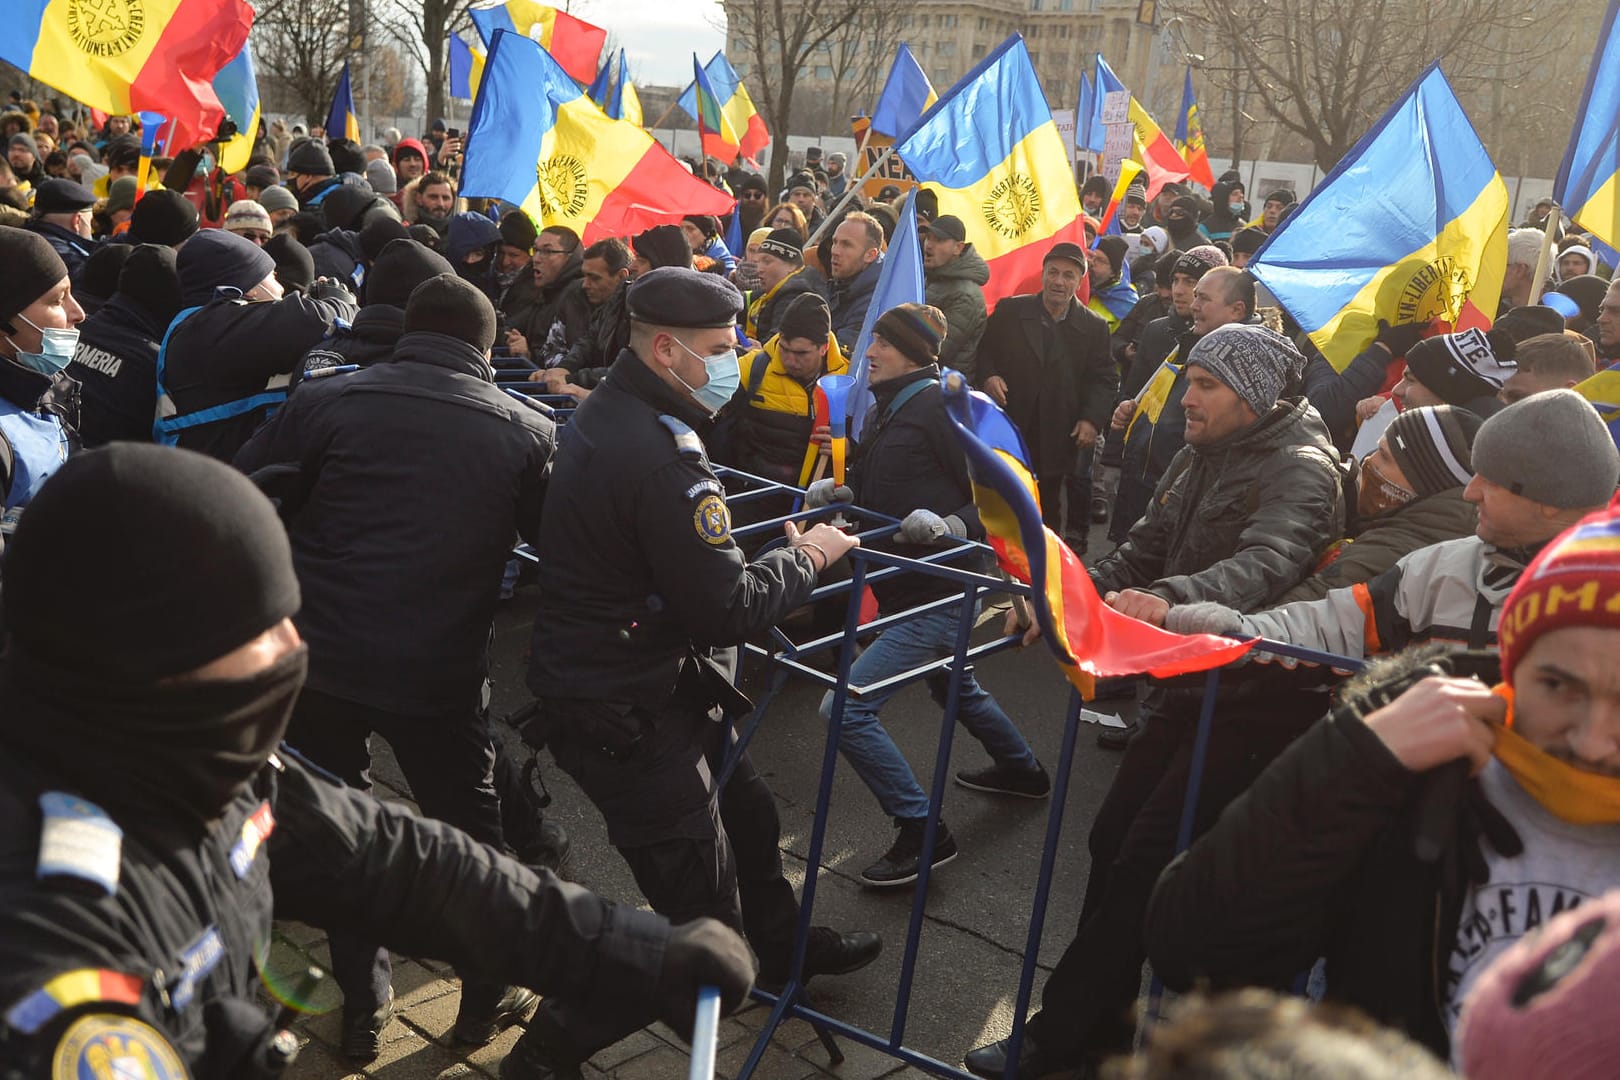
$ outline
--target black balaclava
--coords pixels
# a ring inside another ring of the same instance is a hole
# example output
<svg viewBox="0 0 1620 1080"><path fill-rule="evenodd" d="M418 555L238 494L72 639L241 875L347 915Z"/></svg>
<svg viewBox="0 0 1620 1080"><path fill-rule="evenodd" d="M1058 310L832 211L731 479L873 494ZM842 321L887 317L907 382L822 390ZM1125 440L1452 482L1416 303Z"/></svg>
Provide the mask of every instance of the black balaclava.
<svg viewBox="0 0 1620 1080"><path fill-rule="evenodd" d="M249 642L298 611L300 596L287 538L273 507L245 476L205 455L167 447L117 442L70 459L32 501L5 553L0 621L7 635L8 658L0 679L0 743L38 761L93 802L207 822L244 791L282 737L306 671L307 652L302 646L251 678L200 681L181 677Z"/></svg>

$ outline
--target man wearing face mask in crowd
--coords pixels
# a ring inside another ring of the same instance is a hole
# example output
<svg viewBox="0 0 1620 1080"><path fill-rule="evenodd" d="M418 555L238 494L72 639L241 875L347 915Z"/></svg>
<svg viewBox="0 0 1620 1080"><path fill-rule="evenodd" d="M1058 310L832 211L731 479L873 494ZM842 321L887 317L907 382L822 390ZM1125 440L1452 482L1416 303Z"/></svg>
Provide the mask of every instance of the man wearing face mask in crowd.
<svg viewBox="0 0 1620 1080"><path fill-rule="evenodd" d="M802 532L787 523L788 545L747 562L733 539L725 492L693 427L704 425L740 388L735 326L744 304L734 285L717 275L667 266L641 275L626 294L631 342L575 413L554 460L537 546L548 553L546 583L535 625L528 682L542 709L523 734L530 743L544 743L605 817L608 839L625 858L652 907L676 923L707 914L744 933L761 959L761 985L786 982L799 910L782 869L777 809L771 792L744 754L723 790L714 787L732 719L752 707L732 683L738 643L765 630L808 601L818 577L859 542L825 523ZM501 1068L502 1079L579 1078L581 1062L648 1022L638 1008L596 1009L572 996L547 997ZM802 975L845 973L869 963L882 947L878 937L812 927Z"/></svg>
<svg viewBox="0 0 1620 1080"><path fill-rule="evenodd" d="M343 286L326 278L318 279L308 295L283 295L273 258L249 240L224 230L202 230L184 245L176 260L184 308L167 332L158 357L158 417L153 428L156 441L196 449L228 462L267 415L285 399L291 374L305 354L331 332L335 320L353 321L358 310L353 295Z"/></svg>
<svg viewBox="0 0 1620 1080"><path fill-rule="evenodd" d="M0 520L0 550L25 507L44 483L78 446L79 384L62 372L73 357L84 312L72 296L66 264L43 237L20 229L0 226L0 502L5 510Z"/></svg>
<svg viewBox="0 0 1620 1080"><path fill-rule="evenodd" d="M731 1008L745 995L753 965L741 940L709 919L672 929L663 917L616 905L516 862L448 825L410 815L319 774L279 742L305 678L308 652L291 620L302 602L287 540L271 503L238 472L194 452L120 442L69 461L30 507L3 565L5 665L0 677L0 951L0 1076L13 1077L135 1075L221 1080L268 1080L285 1074L299 1042L274 1022L260 983L275 971L259 951L270 938L272 913L332 930L363 928L403 952L469 966L481 975L608 1007L646 1009L677 1025L691 1016L700 984L717 983ZM133 1073L107 1066L108 1058L134 1060Z"/></svg>

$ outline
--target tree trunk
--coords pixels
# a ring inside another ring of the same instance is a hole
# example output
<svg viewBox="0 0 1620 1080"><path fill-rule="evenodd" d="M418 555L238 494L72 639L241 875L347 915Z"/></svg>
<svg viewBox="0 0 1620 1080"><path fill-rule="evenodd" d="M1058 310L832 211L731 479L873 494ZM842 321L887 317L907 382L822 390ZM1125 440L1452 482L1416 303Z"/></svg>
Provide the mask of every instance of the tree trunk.
<svg viewBox="0 0 1620 1080"><path fill-rule="evenodd" d="M772 134L772 149L769 176L769 188L772 195L782 189L785 181L789 155L787 136L790 129L792 102L797 72L784 70L782 86L777 96L777 106L774 110L776 127Z"/></svg>

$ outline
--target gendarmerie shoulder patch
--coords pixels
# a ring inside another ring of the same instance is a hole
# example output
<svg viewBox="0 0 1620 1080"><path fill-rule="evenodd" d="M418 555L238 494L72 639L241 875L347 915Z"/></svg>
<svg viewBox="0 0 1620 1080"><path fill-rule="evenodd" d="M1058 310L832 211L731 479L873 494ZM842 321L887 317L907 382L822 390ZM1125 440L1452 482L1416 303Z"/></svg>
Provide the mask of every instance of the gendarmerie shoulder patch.
<svg viewBox="0 0 1620 1080"><path fill-rule="evenodd" d="M729 511L724 501L719 495L711 493L703 496L696 505L693 519L694 527L700 538L709 544L717 546L724 544L730 537L730 522Z"/></svg>
<svg viewBox="0 0 1620 1080"><path fill-rule="evenodd" d="M52 1056L50 1080L104 1080L127 1077L149 1080L189 1080L190 1075L176 1051L155 1028L131 1017L93 1012L76 1020L65 1030Z"/></svg>

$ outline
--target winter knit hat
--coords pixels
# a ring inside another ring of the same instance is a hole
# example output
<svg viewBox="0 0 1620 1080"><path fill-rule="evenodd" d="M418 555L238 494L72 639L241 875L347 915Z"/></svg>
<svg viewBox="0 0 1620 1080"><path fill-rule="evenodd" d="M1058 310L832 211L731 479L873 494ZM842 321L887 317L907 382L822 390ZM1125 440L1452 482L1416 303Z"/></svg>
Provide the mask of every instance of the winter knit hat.
<svg viewBox="0 0 1620 1080"><path fill-rule="evenodd" d="M1167 230L1158 225L1152 225L1142 230L1141 237L1142 243L1155 253L1168 251L1170 247L1170 242Z"/></svg>
<svg viewBox="0 0 1620 1080"><path fill-rule="evenodd" d="M17 314L69 276L67 269L61 258L43 237L34 232L7 226L0 226L0 331Z"/></svg>
<svg viewBox="0 0 1620 1080"><path fill-rule="evenodd" d="M250 200L239 200L231 204L223 222L223 229L240 234L250 230L256 230L269 235L273 231L268 212L258 202Z"/></svg>
<svg viewBox="0 0 1620 1080"><path fill-rule="evenodd" d="M761 252L766 253L795 265L800 265L803 260L802 251L803 239L795 229L780 228L772 231L760 245Z"/></svg>
<svg viewBox="0 0 1620 1080"><path fill-rule="evenodd" d="M274 259L260 247L239 235L219 229L209 229L198 233L180 249L177 265L184 303L193 304L208 304L217 287L231 287L246 293L273 274L276 268Z"/></svg>
<svg viewBox="0 0 1620 1080"><path fill-rule="evenodd" d="M1476 414L1457 406L1412 407L1399 413L1386 429L1385 435L1391 455L1420 498L1465 485L1472 479L1471 448L1482 421Z"/></svg>
<svg viewBox="0 0 1620 1080"><path fill-rule="evenodd" d="M535 245L538 235L534 222L524 210L512 210L501 217L499 225L500 241L506 245L528 253Z"/></svg>
<svg viewBox="0 0 1620 1080"><path fill-rule="evenodd" d="M1260 417L1270 411L1290 378L1303 372L1305 359L1287 338L1263 326L1237 323L1220 326L1204 335L1192 346L1187 363L1202 367L1228 386Z"/></svg>
<svg viewBox="0 0 1620 1080"><path fill-rule="evenodd" d="M1233 234L1230 242L1234 253L1243 254L1254 254L1265 241L1267 234L1258 227L1250 226L1239 230Z"/></svg>
<svg viewBox="0 0 1620 1080"><path fill-rule="evenodd" d="M1595 320L1610 282L1596 275L1580 275L1564 281L1558 285L1554 291L1575 300L1583 316L1589 320Z"/></svg>
<svg viewBox="0 0 1620 1080"><path fill-rule="evenodd" d="M1118 276L1124 267L1129 248L1127 241L1121 236L1108 235L1098 238L1094 245L1095 249L1103 253L1109 260L1114 276Z"/></svg>
<svg viewBox="0 0 1620 1080"><path fill-rule="evenodd" d="M409 237L409 228L399 220L385 216L376 216L369 219L359 233L359 243L368 263L374 263L386 246L395 240Z"/></svg>
<svg viewBox="0 0 1620 1080"><path fill-rule="evenodd" d="M395 194L397 190L397 178L392 167L387 161L379 159L367 163L364 174L366 180L376 194L382 195Z"/></svg>
<svg viewBox="0 0 1620 1080"><path fill-rule="evenodd" d="M163 189L147 191L136 204L131 216L126 238L131 243L151 243L175 246L182 244L198 232L199 213L196 207L179 192Z"/></svg>
<svg viewBox="0 0 1620 1080"><path fill-rule="evenodd" d="M883 313L874 324L872 333L880 335L918 366L926 366L937 362L941 345L946 335L946 318L938 308L925 304L903 303Z"/></svg>
<svg viewBox="0 0 1620 1080"><path fill-rule="evenodd" d="M1620 603L1620 507L1612 505L1585 517L1546 545L1520 576L1501 609L1498 632L1503 674L1511 686L1515 669L1537 636L1550 630L1577 625L1589 625L1612 628L1620 626L1615 610Z"/></svg>
<svg viewBox="0 0 1620 1080"><path fill-rule="evenodd" d="M779 340L804 339L825 344L831 332L831 320L829 307L824 299L816 293L806 292L795 297L787 306L778 327Z"/></svg>
<svg viewBox="0 0 1620 1080"><path fill-rule="evenodd" d="M159 326L169 323L183 306L176 265L177 253L167 245L141 245L131 250L121 269L116 292L141 306L158 319Z"/></svg>
<svg viewBox="0 0 1620 1080"><path fill-rule="evenodd" d="M136 202L136 196L139 190L137 178L130 176L123 176L115 180L109 185L107 201L104 209L108 215L122 210L132 210Z"/></svg>
<svg viewBox="0 0 1620 1080"><path fill-rule="evenodd" d="M404 307L417 286L434 277L454 274L453 267L445 258L429 248L410 239L396 239L389 242L377 257L365 281L365 300L367 306L379 304Z"/></svg>
<svg viewBox="0 0 1620 1080"><path fill-rule="evenodd" d="M1492 483L1538 503L1563 509L1582 509L1608 504L1620 479L1620 452L1592 404L1571 389L1556 389L1533 394L1496 413L1483 424L1475 438L1472 460L1474 472Z"/></svg>
<svg viewBox="0 0 1620 1080"><path fill-rule="evenodd" d="M1612 1005L1620 989L1620 890L1556 915L1537 933L1522 937L1485 968L1465 1000L1455 1040L1463 1073L1472 1080L1598 1080L1612 1076L1620 1053L1620 1029L1610 1021Z"/></svg>
<svg viewBox="0 0 1620 1080"><path fill-rule="evenodd" d="M334 163L326 147L315 139L307 139L293 146L288 158L287 172L320 177L335 175Z"/></svg>
<svg viewBox="0 0 1620 1080"><path fill-rule="evenodd" d="M495 339L496 317L493 306L485 294L474 285L452 274L441 273L419 284L411 293L406 304L404 328L406 332L433 332L459 339L484 352L490 349Z"/></svg>
<svg viewBox="0 0 1620 1080"><path fill-rule="evenodd" d="M24 146L37 161L40 156L37 144L32 135L25 132L20 132L12 136L7 147Z"/></svg>
<svg viewBox="0 0 1620 1080"><path fill-rule="evenodd" d="M328 229L357 229L356 218L369 207L375 195L370 189L347 185L339 185L319 205Z"/></svg>
<svg viewBox="0 0 1620 1080"><path fill-rule="evenodd" d="M1488 334L1476 328L1459 333L1438 335L1421 340L1408 351L1405 358L1408 369L1416 380L1447 403L1462 405L1479 398L1494 396L1517 368L1513 361L1514 345L1510 336L1499 332Z"/></svg>
<svg viewBox="0 0 1620 1080"><path fill-rule="evenodd" d="M1207 244L1194 247L1182 253L1177 259L1172 273L1191 277L1196 281L1212 268L1229 265L1228 258L1217 248Z"/></svg>
<svg viewBox="0 0 1620 1080"><path fill-rule="evenodd" d="M283 233L274 236L263 246L263 250L273 259L275 266L275 276L286 292L306 293L314 283L315 275L313 257L307 248L291 234Z"/></svg>
<svg viewBox="0 0 1620 1080"><path fill-rule="evenodd" d="M103 303L114 294L124 263L133 248L129 244L117 242L103 242L91 255L80 268L73 290L82 307L86 302Z"/></svg>
<svg viewBox="0 0 1620 1080"><path fill-rule="evenodd" d="M1532 337L1548 334L1558 334L1564 330L1564 316L1550 306L1539 304L1514 307L1495 320L1492 328L1508 334L1517 343L1522 343ZM1548 296L1556 295L1567 303L1572 302L1562 295L1549 293Z"/></svg>
<svg viewBox="0 0 1620 1080"><path fill-rule="evenodd" d="M650 228L632 239L632 246L635 254L649 262L653 269L665 267L690 267L692 253L690 245L684 233L677 225L661 225Z"/></svg>
<svg viewBox="0 0 1620 1080"><path fill-rule="evenodd" d="M287 209L296 211L299 207L296 197L288 188L278 185L264 188L260 193L257 202L269 212Z"/></svg>

